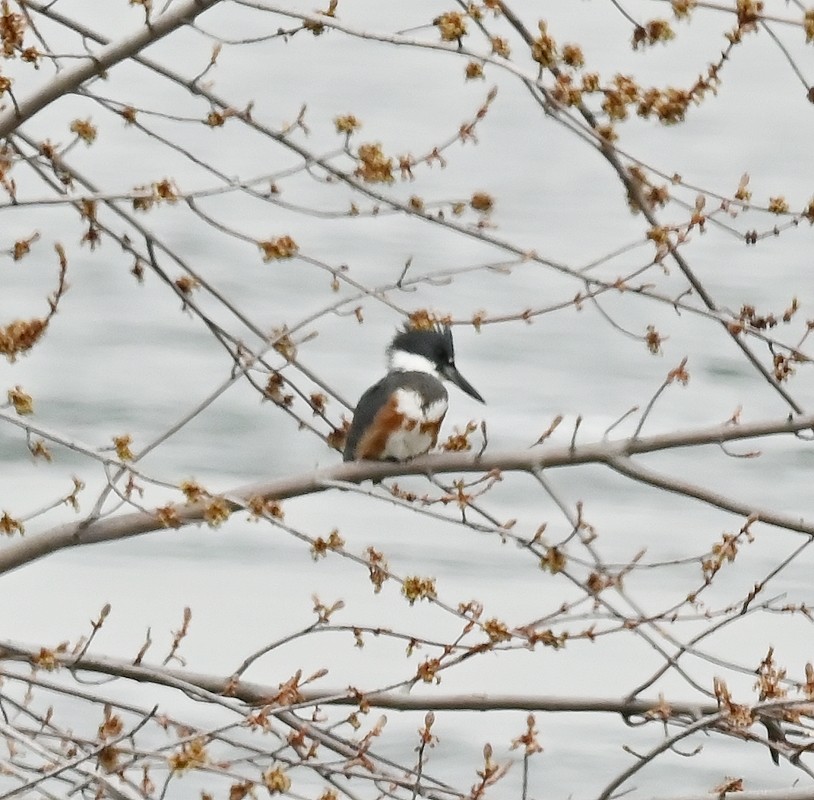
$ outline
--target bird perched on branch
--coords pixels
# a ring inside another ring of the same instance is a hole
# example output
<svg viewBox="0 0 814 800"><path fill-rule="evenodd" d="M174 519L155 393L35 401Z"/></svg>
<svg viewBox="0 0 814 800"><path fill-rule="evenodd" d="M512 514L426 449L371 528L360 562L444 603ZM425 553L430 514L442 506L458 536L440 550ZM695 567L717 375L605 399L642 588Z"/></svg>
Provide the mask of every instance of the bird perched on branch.
<svg viewBox="0 0 814 800"><path fill-rule="evenodd" d="M448 408L448 393L441 380L449 380L479 402L484 403L482 396L466 381L455 366L452 334L448 325L430 329L405 329L397 334L388 348L388 374L366 391L358 402L347 438L344 453L344 462L364 459L402 461L427 453L436 444L440 427Z"/></svg>

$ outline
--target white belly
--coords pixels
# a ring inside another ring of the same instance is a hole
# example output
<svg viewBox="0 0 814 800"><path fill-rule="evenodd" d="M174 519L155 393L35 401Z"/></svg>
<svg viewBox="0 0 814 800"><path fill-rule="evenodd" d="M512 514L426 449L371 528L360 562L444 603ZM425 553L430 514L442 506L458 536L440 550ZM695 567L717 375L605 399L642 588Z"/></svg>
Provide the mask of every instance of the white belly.
<svg viewBox="0 0 814 800"><path fill-rule="evenodd" d="M438 427L443 419L447 410L448 404L446 399L439 399L423 409L420 396L414 391L401 389L396 392L396 410L410 421L410 426L394 432L388 437L382 457L386 459L406 460L425 453L434 445Z"/></svg>

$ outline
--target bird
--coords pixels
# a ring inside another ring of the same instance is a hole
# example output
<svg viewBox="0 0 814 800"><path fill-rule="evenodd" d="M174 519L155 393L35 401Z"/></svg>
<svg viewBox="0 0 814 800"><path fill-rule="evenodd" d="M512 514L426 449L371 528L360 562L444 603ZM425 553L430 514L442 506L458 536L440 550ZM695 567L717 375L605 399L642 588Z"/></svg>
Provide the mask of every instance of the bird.
<svg viewBox="0 0 814 800"><path fill-rule="evenodd" d="M436 444L440 428L448 408L448 393L442 381L447 380L481 403L486 402L475 388L462 376L455 365L452 333L448 324L427 329L405 328L398 332L387 349L388 369L386 376L369 388L361 397L356 407L346 440L343 457L344 462L362 460L405 461L428 452Z"/></svg>

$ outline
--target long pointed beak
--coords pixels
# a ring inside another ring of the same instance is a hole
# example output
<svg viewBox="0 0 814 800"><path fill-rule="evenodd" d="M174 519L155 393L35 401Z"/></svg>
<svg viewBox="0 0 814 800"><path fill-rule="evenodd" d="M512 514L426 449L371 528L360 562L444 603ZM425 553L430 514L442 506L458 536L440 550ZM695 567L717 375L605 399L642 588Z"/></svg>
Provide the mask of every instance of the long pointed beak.
<svg viewBox="0 0 814 800"><path fill-rule="evenodd" d="M479 393L460 373L455 366L450 364L442 367L440 371L442 375L469 395L480 402L485 404L485 401Z"/></svg>

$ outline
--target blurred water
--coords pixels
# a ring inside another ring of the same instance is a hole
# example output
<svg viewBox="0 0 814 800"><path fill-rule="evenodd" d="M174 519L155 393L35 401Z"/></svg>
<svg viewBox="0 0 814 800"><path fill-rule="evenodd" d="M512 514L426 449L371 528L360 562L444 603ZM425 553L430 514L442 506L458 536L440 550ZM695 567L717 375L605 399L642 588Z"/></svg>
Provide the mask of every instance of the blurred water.
<svg viewBox="0 0 814 800"><path fill-rule="evenodd" d="M254 118L274 127L292 121L305 103L311 135L294 137L320 153L337 147L332 118L351 111L364 121L360 141L382 141L387 153L426 152L470 118L494 83L500 92L473 143L451 147L446 168L417 171L417 182L393 187L394 196L463 201L478 189L497 197L493 234L576 268L642 236L643 221L629 212L616 176L587 146L543 114L516 80L487 65L487 81L462 85L463 61L447 55L374 44L330 33L225 50L212 77L216 91L238 106L254 99ZM311 595L347 603L338 621L455 636L449 617L425 605L407 606L392 583L375 596L363 570L335 556L315 563L306 546L269 527L236 518L222 528L157 533L125 542L61 553L2 577L3 636L46 644L82 634L105 601L114 609L94 649L132 658L151 626L155 652L166 652L186 604L194 619L182 652L192 669L227 674L249 653L313 620ZM0 364L1 387L21 385L36 398L36 423L99 448L126 431L140 448L188 413L229 375L230 361L209 334L149 271L143 287L128 273L133 261L109 240L94 253L81 245L73 216L48 208L3 209L2 247L40 230L32 259L1 265L0 321L43 313L56 271L52 242L67 246L71 287L44 342L16 364ZM651 323L666 337L662 357L615 330L590 304L523 322L456 330L457 364L488 401L485 409L453 389L447 429L483 417L493 449L527 448L559 413L567 418L552 441L567 444L577 414L584 418L579 440L592 441L634 404L645 405L671 368L687 355L691 383L666 391L644 433L720 423L742 405L744 421L785 415L787 409L714 322L628 293L602 299L605 312L639 334ZM686 124L669 129L638 120L623 127L620 148L690 183L731 195L747 170L757 203L783 193L796 209L810 200L811 108L778 51L763 34L726 63L719 98L691 110ZM519 625L553 611L575 591L512 544L357 495L334 492L285 503L287 524L318 536L338 526L351 552L380 548L397 574L434 575L441 598L452 605L477 597L491 616ZM431 274L503 257L489 244L398 215L320 220L231 194L202 203L208 212L256 237L290 234L309 256L349 266L349 276L370 287L392 284L412 257L411 275ZM337 463L338 457L242 382L238 383L139 465L146 473L172 483L194 477L212 491ZM644 547L648 562L698 555L743 521L685 499L632 484L601 467L553 472L548 478L570 507L582 499L604 559L624 564ZM220 236L179 205L139 217L264 331L299 322L353 291L333 292L329 276L297 261L262 264L256 246ZM440 691L616 696L653 673L661 660L633 634L473 660L444 676ZM609 5L550 1L527 15L545 14L558 40L582 42L590 70L643 72L641 82L689 84L719 52L732 20L712 13L679 28L683 57L670 48L628 52L629 25ZM713 225L686 250L701 280L721 305L736 308L747 301L779 314L796 295L805 313L812 300L810 230L804 225L750 249ZM70 96L26 125L29 135L67 141L70 120L91 114L99 127L99 145L71 152L71 162L110 192L171 176L185 191L218 181L144 137L86 98ZM545 752L532 779L536 795L590 797L629 761L621 742L640 752L659 741L660 730L623 728L616 720L564 715L539 718ZM810 514L809 450L798 442L771 442L760 459L731 459L717 448L647 457L648 465L789 513ZM407 310L427 306L465 320L482 308L497 316L571 299L581 285L532 262L505 275L477 272L389 296ZM299 359L352 403L383 370L383 349L402 318L368 298L363 327L351 316L323 316L303 332L318 334L300 347ZM371 639L360 653L351 635L325 634L260 661L248 677L272 684L329 665L326 687L377 686L409 676L426 653L406 658L394 644ZM22 515L70 488L73 473L87 482L83 511L104 480L97 467L56 446L54 464L32 463L18 429L0 426L0 508ZM748 746L704 740L704 753L692 761L669 756L635 784L643 792L680 779L686 791L704 790L737 773L761 789L787 785L790 767L768 772L768 755ZM440 744L432 768L462 787L471 785L483 742L491 741L501 759L524 726L525 714L439 715ZM229 123L223 129L184 126L183 145L230 176L270 173L298 162L290 153ZM793 619L751 616L714 640L721 657L755 667L771 644L797 677L810 653L810 632ZM527 536L546 521L551 542L570 531L553 502L525 477L506 479L488 498L489 511ZM757 537L711 592L710 608L742 596L798 544L800 537L756 526ZM92 88L143 107L202 117L207 104L129 64ZM398 30L421 24L445 9L428 1L406 4L346 0L341 20L369 29ZM701 580L694 565L632 574L625 588L649 610L678 602ZM149 48L148 55L188 74L208 60L211 44L192 30ZM201 17L201 28L240 38L274 30L278 22L226 4ZM283 183L285 201L345 210L349 192L302 177ZM137 12L100 18L96 3L59 3L115 37L137 24ZM810 561L796 560L782 576L788 602L810 602ZM420 715L389 715L403 750L387 754L409 760ZM611 279L649 260L645 246L596 270ZM680 275L651 275L663 293L676 295L685 287ZM811 387L811 370L800 364L792 389L804 401ZM667 14L667 5L630 2L633 15ZM71 514L60 508L30 526L30 535ZM708 687L715 669L696 661L687 670ZM749 696L754 677L726 675L734 689ZM690 688L671 676L660 687L686 699ZM177 137L179 125L157 118L150 127ZM46 190L32 182L19 188L21 197L42 197ZM161 503L170 493L154 488L144 503ZM517 788L521 772L515 767L506 785ZM332 401L331 420L348 412ZM232 319L236 335L257 341Z"/></svg>

